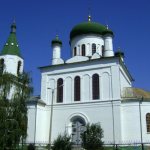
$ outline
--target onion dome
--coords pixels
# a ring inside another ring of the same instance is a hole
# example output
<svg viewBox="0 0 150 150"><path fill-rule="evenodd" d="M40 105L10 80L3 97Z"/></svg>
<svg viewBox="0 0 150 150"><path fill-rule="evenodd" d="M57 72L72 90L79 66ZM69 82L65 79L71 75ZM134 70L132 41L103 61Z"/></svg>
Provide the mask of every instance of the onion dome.
<svg viewBox="0 0 150 150"><path fill-rule="evenodd" d="M115 53L115 56L119 57L123 57L124 59L124 52L120 50L122 49L119 48L118 49Z"/></svg>
<svg viewBox="0 0 150 150"><path fill-rule="evenodd" d="M11 26L11 31L6 43L3 48L1 52L1 55L14 55L21 56L20 51L17 40L16 35L16 26L15 21Z"/></svg>
<svg viewBox="0 0 150 150"><path fill-rule="evenodd" d="M110 30L105 26L95 22L92 22L90 16L88 22L85 22L78 24L71 30L70 35L70 39L72 39L77 36L85 34L95 34L102 35L109 34L113 35L113 32Z"/></svg>
<svg viewBox="0 0 150 150"><path fill-rule="evenodd" d="M56 38L52 40L51 44L53 45L54 44L58 44L62 46L62 42L59 38L57 34L56 37Z"/></svg>

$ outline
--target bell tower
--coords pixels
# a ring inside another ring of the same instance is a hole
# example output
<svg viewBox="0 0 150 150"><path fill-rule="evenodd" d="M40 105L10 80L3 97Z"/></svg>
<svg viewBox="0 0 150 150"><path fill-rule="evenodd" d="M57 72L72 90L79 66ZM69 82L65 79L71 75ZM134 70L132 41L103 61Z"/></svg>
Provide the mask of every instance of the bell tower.
<svg viewBox="0 0 150 150"><path fill-rule="evenodd" d="M20 49L17 41L16 34L16 25L15 21L14 21L11 26L11 29L10 34L0 54L0 71L3 72L7 72L13 74L17 76L18 74L23 72L24 61L21 56L20 51Z"/></svg>

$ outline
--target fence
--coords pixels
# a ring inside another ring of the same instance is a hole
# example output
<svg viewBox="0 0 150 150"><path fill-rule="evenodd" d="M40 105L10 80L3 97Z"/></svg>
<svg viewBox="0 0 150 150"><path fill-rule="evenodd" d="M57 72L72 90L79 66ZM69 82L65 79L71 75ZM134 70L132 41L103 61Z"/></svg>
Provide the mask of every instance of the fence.
<svg viewBox="0 0 150 150"><path fill-rule="evenodd" d="M150 150L150 143L128 143L124 144L104 144L104 146L103 150ZM47 144L46 146L45 143L36 143L35 145L35 149L38 150L48 150ZM28 150L28 146L32 143L28 144L30 143L23 143L25 144L21 145L16 149L14 150ZM83 150L82 148L78 146L76 149L74 146L73 150ZM0 148L0 150L4 150L5 149ZM11 150L9 149L5 148L7 149L6 150ZM32 145L34 145L33 143Z"/></svg>
<svg viewBox="0 0 150 150"><path fill-rule="evenodd" d="M150 150L150 143L129 143L127 144L104 144L104 150Z"/></svg>

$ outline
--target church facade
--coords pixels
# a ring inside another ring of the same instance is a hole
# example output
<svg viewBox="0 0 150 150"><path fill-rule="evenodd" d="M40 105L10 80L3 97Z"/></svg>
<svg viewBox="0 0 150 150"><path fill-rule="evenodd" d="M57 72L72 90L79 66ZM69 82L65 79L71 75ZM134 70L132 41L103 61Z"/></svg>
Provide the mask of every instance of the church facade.
<svg viewBox="0 0 150 150"><path fill-rule="evenodd" d="M149 142L150 136L150 93L141 89L132 87L133 79L124 62L124 53L120 51L114 52L113 43L114 33L108 27L92 21L89 15L88 21L76 25L70 32L70 46L72 57L64 61L61 55L62 42L57 35L52 41L52 50L53 54L52 61L52 65L44 66L39 68L41 72L41 97L33 97L27 102L28 112L28 135L26 141L28 143L47 144L53 141L60 134L66 133L71 136L73 142L77 145L81 144L80 134L86 130L86 124L93 123L101 125L104 133L103 139L104 143L113 143L117 144L122 143L139 142ZM16 31L16 27L14 24L11 29L11 36L6 43L1 53L0 58L1 66L5 64L6 71L17 75L18 70L23 71L23 60L20 55L15 36Z"/></svg>
<svg viewBox="0 0 150 150"><path fill-rule="evenodd" d="M52 42L52 50L53 52L52 65L45 66L39 68L41 72L41 96L39 100L31 100L28 105L29 115L28 141L50 143L60 134L66 133L72 136L72 141L76 144L81 144L80 134L86 130L84 127L88 123L93 123L100 124L104 132L103 142L108 143L137 142L147 142L150 138L150 96L148 92L141 90L143 89L132 88L132 83L133 79L124 63L124 54L120 51L114 53L113 46L113 41L114 33L107 27L91 21L91 17L89 16L88 21L76 25L70 32L70 45L72 56L71 58L65 61L61 57L61 52L62 42L57 35Z"/></svg>

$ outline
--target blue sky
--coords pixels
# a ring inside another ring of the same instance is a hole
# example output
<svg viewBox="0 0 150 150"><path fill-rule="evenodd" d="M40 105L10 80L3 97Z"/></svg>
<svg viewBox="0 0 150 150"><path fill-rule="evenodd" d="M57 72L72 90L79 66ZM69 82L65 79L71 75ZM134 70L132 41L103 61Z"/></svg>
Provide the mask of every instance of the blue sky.
<svg viewBox="0 0 150 150"><path fill-rule="evenodd" d="M34 95L40 95L40 87L41 83L40 71L36 68L43 66L50 65L52 56L51 41L57 33L61 39L63 43L62 53L62 57L66 59L70 57L69 34L71 30L75 25L79 23L87 20L89 3L91 10L92 21L98 22L102 24L108 24L113 31L115 36L114 39L114 52L119 46L124 51L125 55L125 62L130 72L135 80L133 84L134 87L139 87L150 91L150 0L56 0L0 0L0 50L2 50L4 43L5 43L10 31L10 26L15 16L17 27L17 37L20 47L22 55L25 61L25 70L31 73L31 76L33 80L34 91Z"/></svg>

